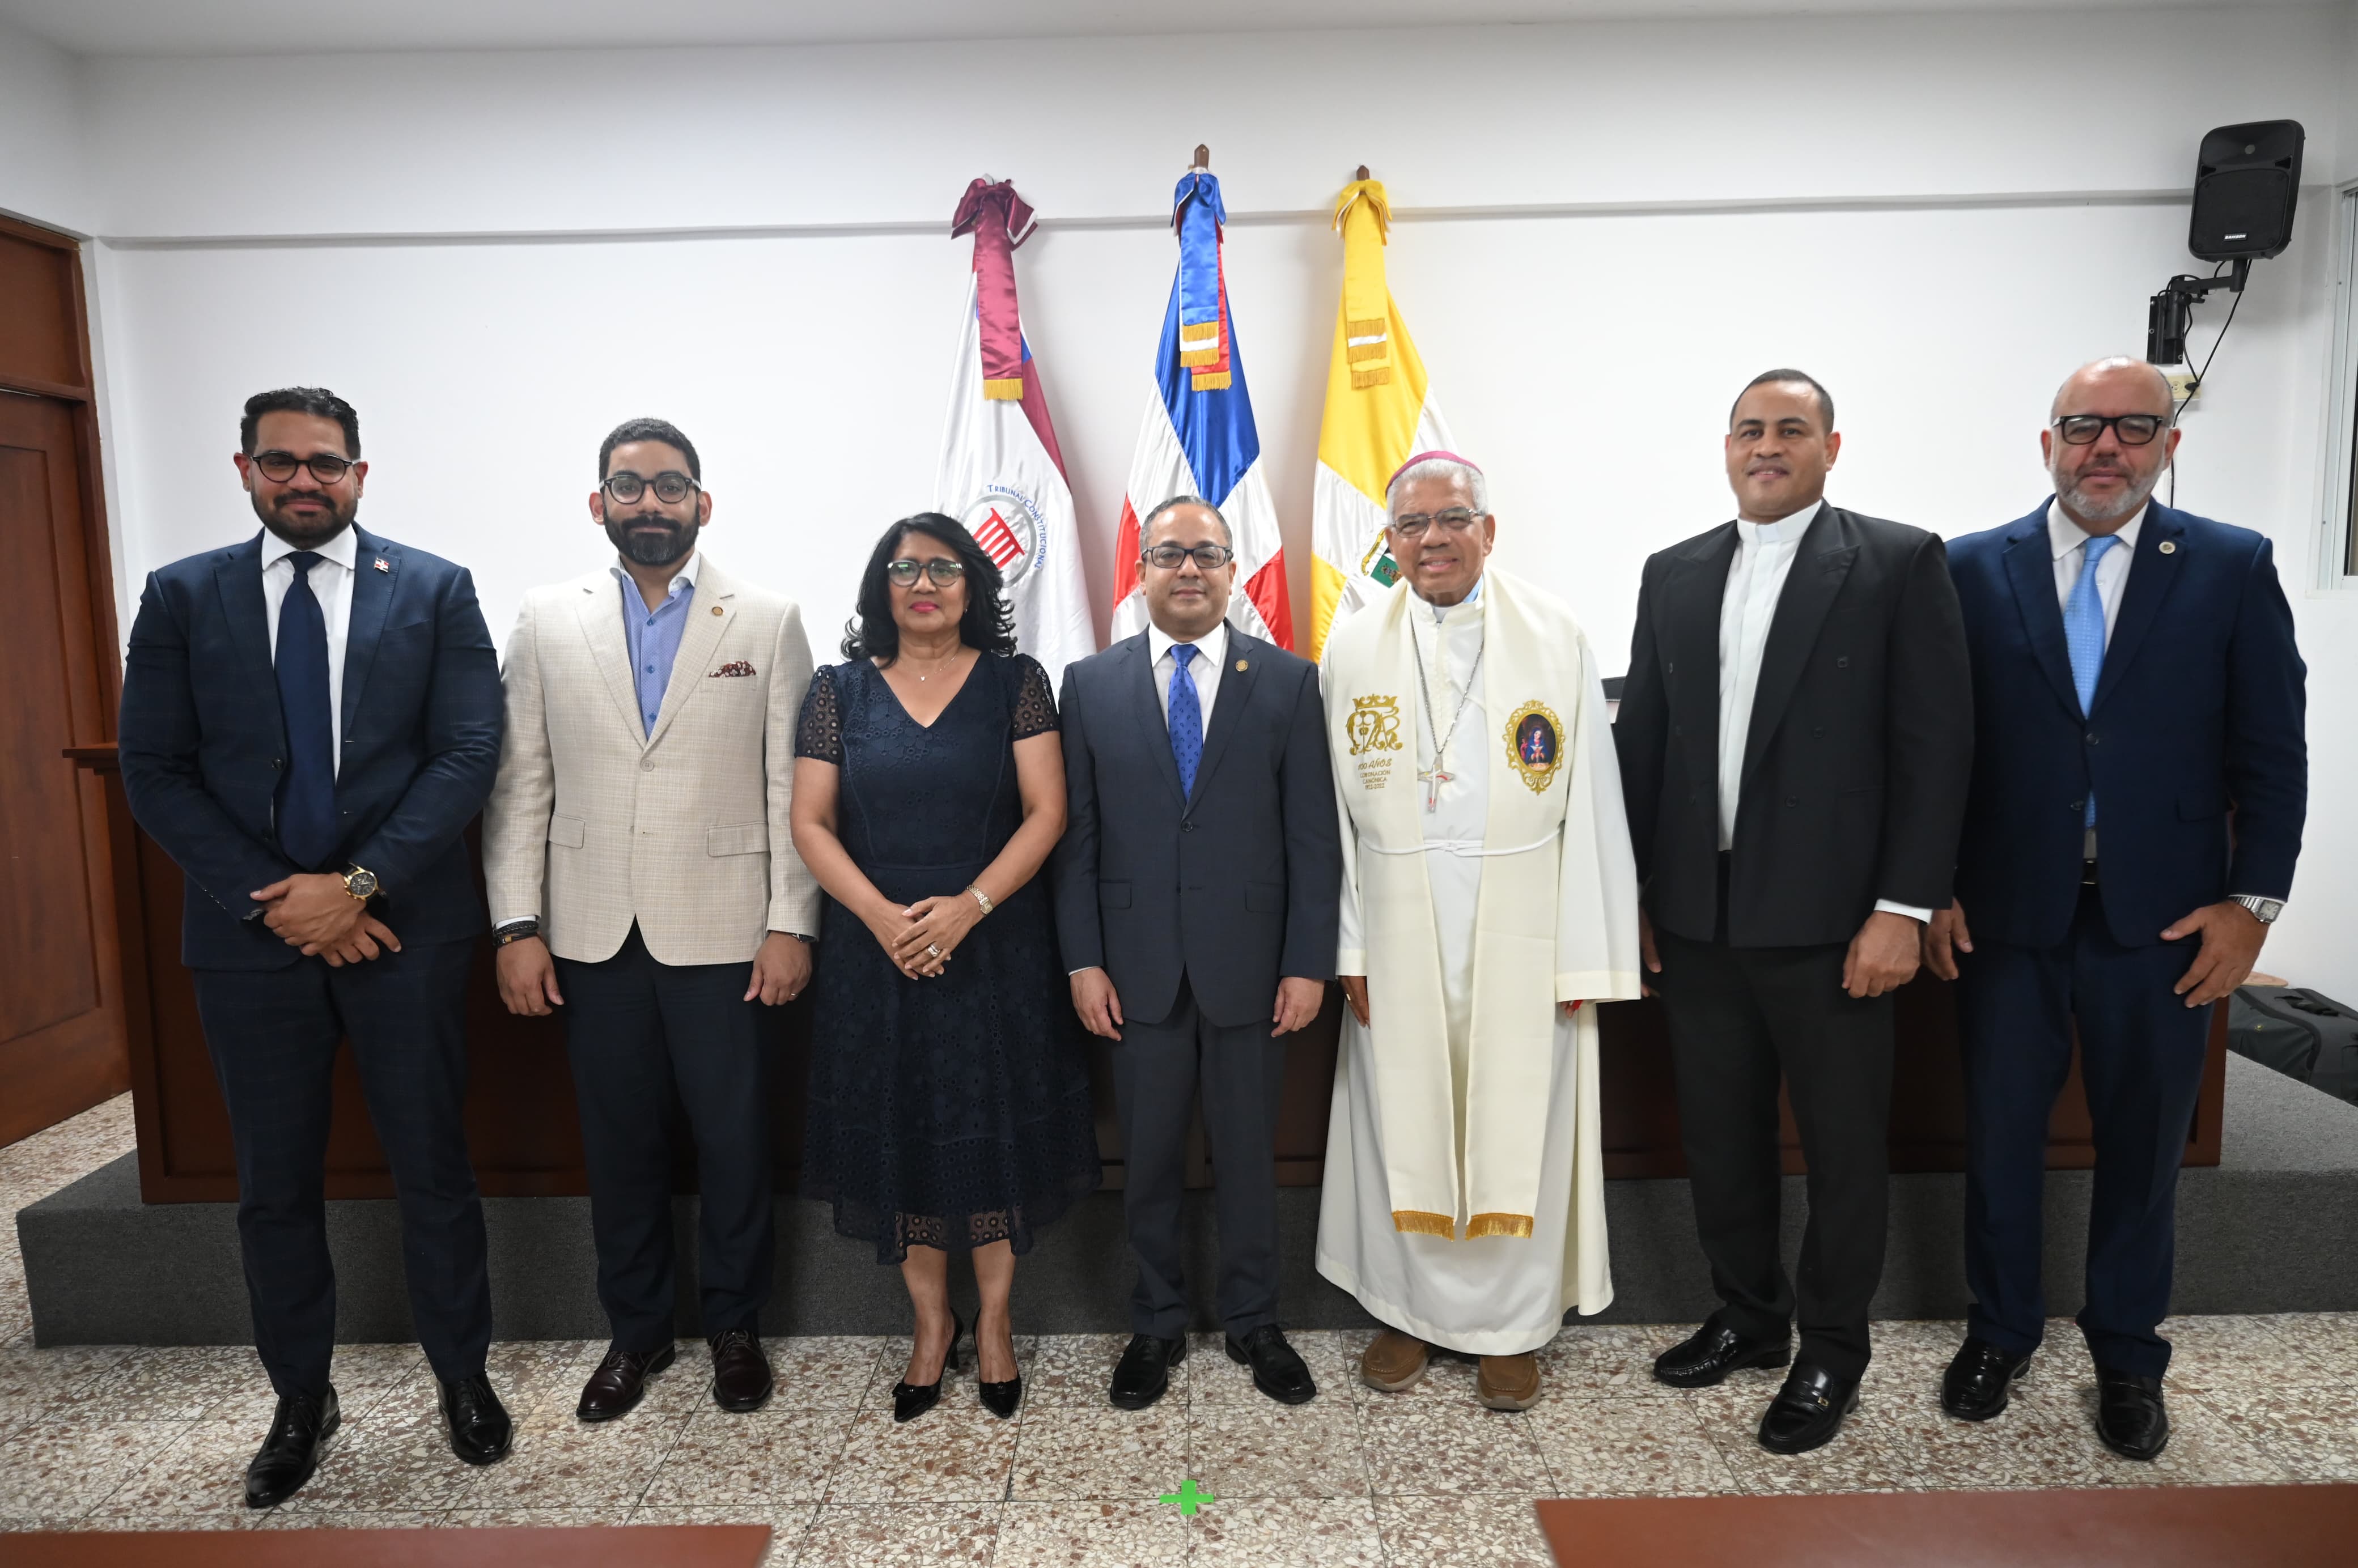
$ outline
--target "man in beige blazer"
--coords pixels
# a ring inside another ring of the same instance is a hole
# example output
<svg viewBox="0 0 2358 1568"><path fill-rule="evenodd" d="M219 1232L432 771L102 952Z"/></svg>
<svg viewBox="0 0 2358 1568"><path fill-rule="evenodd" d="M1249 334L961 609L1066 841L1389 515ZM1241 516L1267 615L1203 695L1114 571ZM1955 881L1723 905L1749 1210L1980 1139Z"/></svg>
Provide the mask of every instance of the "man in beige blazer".
<svg viewBox="0 0 2358 1568"><path fill-rule="evenodd" d="M611 565L527 595L507 650L503 677L508 721L497 782L485 814L484 849L502 998L513 1013L541 1015L564 1008L590 1185L600 1301L611 1321L611 1347L582 1393L577 1414L594 1422L624 1414L673 1358L674 1270L666 1108L676 1091L697 1144L701 1208L698 1272L716 1402L730 1411L758 1409L772 1390L757 1317L771 1291L773 1250L766 1058L755 1010L789 1001L807 985L820 892L791 845L792 735L814 665L796 605L727 574L698 547L712 505L692 443L666 422L638 418L606 437L590 510L618 552Z"/></svg>

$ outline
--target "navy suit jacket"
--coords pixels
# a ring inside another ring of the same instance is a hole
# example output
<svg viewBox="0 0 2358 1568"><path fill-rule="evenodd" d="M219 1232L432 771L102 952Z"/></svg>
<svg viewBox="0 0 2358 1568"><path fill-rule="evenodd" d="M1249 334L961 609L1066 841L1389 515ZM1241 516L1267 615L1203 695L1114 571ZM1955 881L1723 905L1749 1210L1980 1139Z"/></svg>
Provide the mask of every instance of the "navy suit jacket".
<svg viewBox="0 0 2358 1568"><path fill-rule="evenodd" d="M1068 795L1067 827L1051 862L1065 968L1106 968L1127 1020L1153 1024L1172 1014L1183 969L1203 1015L1220 1027L1271 1022L1280 978L1333 979L1337 938L1342 854L1317 666L1232 627L1192 795L1182 792L1143 632L1066 667L1060 713Z"/></svg>
<svg viewBox="0 0 2358 1568"><path fill-rule="evenodd" d="M285 968L299 957L251 913L251 892L292 873L359 864L376 873L384 890L373 910L405 944L467 939L487 925L461 831L487 800L497 768L504 713L496 654L467 570L355 528L359 548L343 668L337 803L345 833L329 867L295 866L276 844L273 804L287 748L273 663L260 566L261 537L174 562L148 576L129 642L117 732L123 780L135 817L184 871L183 960L193 968L260 970Z"/></svg>
<svg viewBox="0 0 2358 1568"><path fill-rule="evenodd" d="M2102 905L2112 937L2125 946L2151 945L2178 918L2233 893L2288 896L2307 806L2304 668L2266 536L2154 503L2142 524L2090 711L2083 717L2072 683L2043 503L2017 523L1952 541L1948 556L1967 629L1976 716L1973 781L1956 874L1957 895L1974 938L2044 947L2065 940L2080 895L2084 797L2095 789Z"/></svg>

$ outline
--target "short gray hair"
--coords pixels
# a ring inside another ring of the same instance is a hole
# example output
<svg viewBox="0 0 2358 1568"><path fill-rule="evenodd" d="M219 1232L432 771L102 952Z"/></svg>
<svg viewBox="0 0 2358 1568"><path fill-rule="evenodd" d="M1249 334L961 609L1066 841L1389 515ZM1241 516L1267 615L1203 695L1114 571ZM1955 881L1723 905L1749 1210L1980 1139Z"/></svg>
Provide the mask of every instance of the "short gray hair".
<svg viewBox="0 0 2358 1568"><path fill-rule="evenodd" d="M1396 514L1397 498L1403 486L1414 481L1431 479L1454 479L1462 481L1467 488L1475 513L1487 515L1489 512L1487 481L1481 470L1465 462L1444 457L1428 457L1411 465L1395 475L1386 489L1387 523Z"/></svg>

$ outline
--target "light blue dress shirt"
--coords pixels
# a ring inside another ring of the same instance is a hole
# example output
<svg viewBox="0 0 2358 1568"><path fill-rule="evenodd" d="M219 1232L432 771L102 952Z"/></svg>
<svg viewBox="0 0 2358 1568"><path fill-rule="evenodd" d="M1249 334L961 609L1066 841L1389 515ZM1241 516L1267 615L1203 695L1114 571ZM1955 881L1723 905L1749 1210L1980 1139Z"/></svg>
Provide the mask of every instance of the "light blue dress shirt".
<svg viewBox="0 0 2358 1568"><path fill-rule="evenodd" d="M700 552L691 553L671 579L668 597L650 611L636 582L619 563L610 568L620 584L622 613L634 687L643 720L643 733L651 733L666 691L693 600Z"/></svg>

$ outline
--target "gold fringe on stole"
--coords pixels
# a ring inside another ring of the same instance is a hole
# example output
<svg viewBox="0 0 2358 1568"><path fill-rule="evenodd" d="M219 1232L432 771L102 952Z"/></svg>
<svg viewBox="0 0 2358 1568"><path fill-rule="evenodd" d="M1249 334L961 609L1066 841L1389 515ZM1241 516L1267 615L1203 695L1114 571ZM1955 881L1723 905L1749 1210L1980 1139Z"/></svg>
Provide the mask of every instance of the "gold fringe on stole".
<svg viewBox="0 0 2358 1568"><path fill-rule="evenodd" d="M1394 1210L1392 1216L1396 1230L1402 1233L1436 1235L1447 1238L1455 1238L1455 1224L1451 1217L1435 1213L1410 1210Z"/></svg>
<svg viewBox="0 0 2358 1568"><path fill-rule="evenodd" d="M1467 1228L1466 1238L1471 1239L1492 1236L1503 1236L1528 1239L1533 1235L1534 1217L1504 1213L1483 1213L1471 1216Z"/></svg>
<svg viewBox="0 0 2358 1568"><path fill-rule="evenodd" d="M1388 358L1389 342L1372 342L1347 347L1347 361L1356 364L1362 362Z"/></svg>
<svg viewBox="0 0 2358 1568"><path fill-rule="evenodd" d="M1352 372L1352 385L1356 391L1390 384L1391 369L1388 364L1373 370L1356 370Z"/></svg>
<svg viewBox="0 0 2358 1568"><path fill-rule="evenodd" d="M1217 342L1219 330L1218 322L1215 321L1188 324L1183 323L1178 330L1182 345L1191 346L1201 343Z"/></svg>
<svg viewBox="0 0 2358 1568"><path fill-rule="evenodd" d="M1231 373L1225 371L1211 373L1197 371L1192 374L1192 389L1198 391L1226 390L1230 388L1232 381Z"/></svg>
<svg viewBox="0 0 2358 1568"><path fill-rule="evenodd" d="M1216 342L1208 347L1184 349L1179 356L1180 363L1186 366L1195 366L1215 363L1219 360L1219 351Z"/></svg>
<svg viewBox="0 0 2358 1568"><path fill-rule="evenodd" d="M1022 401L1023 384L1021 377L1011 378L986 378L983 383L983 393L986 400L1011 401Z"/></svg>
<svg viewBox="0 0 2358 1568"><path fill-rule="evenodd" d="M1346 335L1354 338L1376 336L1387 333L1389 325L1388 318L1379 316L1362 319L1346 319Z"/></svg>

